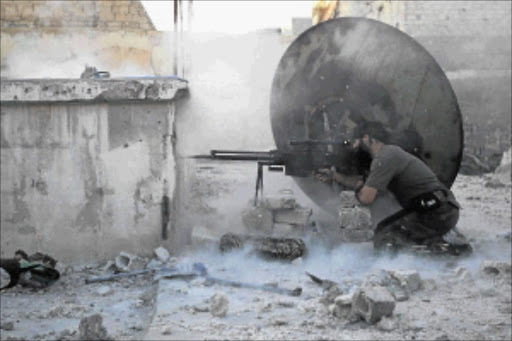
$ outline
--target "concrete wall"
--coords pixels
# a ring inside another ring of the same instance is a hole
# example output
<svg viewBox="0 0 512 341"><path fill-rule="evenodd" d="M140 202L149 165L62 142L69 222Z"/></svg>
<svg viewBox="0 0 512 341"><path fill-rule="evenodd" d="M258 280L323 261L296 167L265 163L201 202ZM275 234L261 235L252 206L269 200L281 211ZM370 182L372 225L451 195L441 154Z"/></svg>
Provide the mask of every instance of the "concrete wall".
<svg viewBox="0 0 512 341"><path fill-rule="evenodd" d="M162 198L166 194L173 203L176 182L175 162L173 142L174 136L175 96L186 90L186 84L174 81L157 82L152 80L138 82L139 92L133 91L134 81L112 80L106 83L99 81L2 81L1 134L1 257L12 256L16 249L45 252L66 263L77 263L115 257L121 250L142 254L152 252L153 248L162 243ZM65 100L56 96L52 99L30 97L31 90L38 87L51 88L61 94L66 89L74 88ZM163 96L155 99L147 96L155 91L146 91L150 86ZM76 99L83 90L93 98ZM168 226L171 241L173 224Z"/></svg>
<svg viewBox="0 0 512 341"><path fill-rule="evenodd" d="M144 30L155 30L154 26L139 0L123 0L109 1L105 0L91 1L40 1L2 0L0 4L1 22L0 27L5 28L30 29L51 28L58 30L66 30L72 28L97 28L115 30L121 29Z"/></svg>

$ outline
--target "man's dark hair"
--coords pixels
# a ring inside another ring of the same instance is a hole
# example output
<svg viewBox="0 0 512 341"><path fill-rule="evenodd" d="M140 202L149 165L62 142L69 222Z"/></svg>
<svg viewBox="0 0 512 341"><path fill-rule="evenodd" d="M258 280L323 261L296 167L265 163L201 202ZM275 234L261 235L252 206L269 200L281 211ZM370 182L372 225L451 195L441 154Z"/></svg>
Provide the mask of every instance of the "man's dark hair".
<svg viewBox="0 0 512 341"><path fill-rule="evenodd" d="M384 143L388 143L390 137L388 132L380 122L372 121L364 121L356 126L353 131L352 135L353 139L363 138L364 135L369 135L370 137L380 141Z"/></svg>

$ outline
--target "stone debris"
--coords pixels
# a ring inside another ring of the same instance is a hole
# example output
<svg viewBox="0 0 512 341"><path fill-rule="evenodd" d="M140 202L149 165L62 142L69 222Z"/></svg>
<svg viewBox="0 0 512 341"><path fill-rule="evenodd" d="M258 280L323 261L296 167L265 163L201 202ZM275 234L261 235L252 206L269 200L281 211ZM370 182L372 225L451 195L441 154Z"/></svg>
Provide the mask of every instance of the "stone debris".
<svg viewBox="0 0 512 341"><path fill-rule="evenodd" d="M379 285L387 288L394 297L397 302L407 301L412 293L421 289L423 285L419 273L415 270L408 270L390 271L382 270L378 272L371 274L364 279L364 284L375 285Z"/></svg>
<svg viewBox="0 0 512 341"><path fill-rule="evenodd" d="M146 268L149 269L157 269L162 267L163 265L163 263L159 260L155 259L151 259L146 265Z"/></svg>
<svg viewBox="0 0 512 341"><path fill-rule="evenodd" d="M133 270L134 263L133 261L135 257L132 255L126 252L122 252L116 257L115 262L115 264L118 270L124 272L128 272Z"/></svg>
<svg viewBox="0 0 512 341"><path fill-rule="evenodd" d="M14 330L14 323L10 321L6 322L4 322L0 323L0 328L1 330L10 331Z"/></svg>
<svg viewBox="0 0 512 341"><path fill-rule="evenodd" d="M422 285L422 281L419 273L415 270L402 270L398 271L389 271L390 274L394 279L398 280L401 287L407 290L408 293L410 294L421 289Z"/></svg>
<svg viewBox="0 0 512 341"><path fill-rule="evenodd" d="M212 316L219 317L225 317L229 309L229 301L225 294L218 292L210 298L210 303L209 310L212 315Z"/></svg>
<svg viewBox="0 0 512 341"><path fill-rule="evenodd" d="M329 306L334 303L336 298L341 295L343 294L343 293L339 287L336 284L331 286L326 290L324 294L319 301L322 305Z"/></svg>
<svg viewBox="0 0 512 341"><path fill-rule="evenodd" d="M376 324L376 327L380 330L388 332L391 331L395 330L398 326L398 322L394 319L390 317L382 317L380 321Z"/></svg>
<svg viewBox="0 0 512 341"><path fill-rule="evenodd" d="M470 272L466 267L462 266L458 267L453 270L453 275L457 278L464 281L472 279L471 273Z"/></svg>
<svg viewBox="0 0 512 341"><path fill-rule="evenodd" d="M171 327L167 326L166 326L162 328L161 334L164 335L170 335L172 334L172 330Z"/></svg>
<svg viewBox="0 0 512 341"><path fill-rule="evenodd" d="M482 262L480 268L483 273L487 275L510 275L511 273L511 262L499 261L491 260L487 260Z"/></svg>
<svg viewBox="0 0 512 341"><path fill-rule="evenodd" d="M301 257L299 257L295 259L291 262L292 265L299 266L303 264L303 258Z"/></svg>
<svg viewBox="0 0 512 341"><path fill-rule="evenodd" d="M158 247L158 248L154 250L154 253L158 259L159 260L163 263L167 262L169 260L170 256L168 250L163 247Z"/></svg>
<svg viewBox="0 0 512 341"><path fill-rule="evenodd" d="M95 314L90 316L82 318L79 324L79 339L84 340L110 340L106 329L103 325L103 317L99 314Z"/></svg>
<svg viewBox="0 0 512 341"><path fill-rule="evenodd" d="M104 285L97 288L96 293L101 296L107 296L111 294L112 294L113 290L110 286L106 285Z"/></svg>
<svg viewBox="0 0 512 341"><path fill-rule="evenodd" d="M363 318L367 323L372 324L377 323L383 316L391 316L396 305L394 296L385 287L378 285L366 285L357 289L352 300L352 309L353 313Z"/></svg>
<svg viewBox="0 0 512 341"><path fill-rule="evenodd" d="M335 298L333 304L329 306L329 310L331 314L339 318L348 318L352 312L352 304L353 294L344 294L346 295L341 295Z"/></svg>
<svg viewBox="0 0 512 341"><path fill-rule="evenodd" d="M118 271L119 271L115 262L113 261L108 261L105 266L102 267L102 271L103 275L110 275L115 273Z"/></svg>
<svg viewBox="0 0 512 341"><path fill-rule="evenodd" d="M7 271L6 271L2 268L0 268L0 288L4 287L8 285L10 281L10 276Z"/></svg>

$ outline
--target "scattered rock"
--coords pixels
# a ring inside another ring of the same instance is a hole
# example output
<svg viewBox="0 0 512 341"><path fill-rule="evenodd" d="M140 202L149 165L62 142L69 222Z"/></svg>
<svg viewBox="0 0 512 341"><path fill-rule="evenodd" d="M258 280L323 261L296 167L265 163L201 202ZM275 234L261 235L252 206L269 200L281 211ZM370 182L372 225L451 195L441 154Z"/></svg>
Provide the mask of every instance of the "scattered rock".
<svg viewBox="0 0 512 341"><path fill-rule="evenodd" d="M147 263L146 266L147 269L157 269L162 267L163 265L163 264L160 260L154 259L153 259Z"/></svg>
<svg viewBox="0 0 512 341"><path fill-rule="evenodd" d="M11 331L14 330L14 323L10 321L8 322L4 322L0 323L0 329L7 331Z"/></svg>
<svg viewBox="0 0 512 341"><path fill-rule="evenodd" d="M324 296L320 299L320 303L324 305L328 306L334 303L335 299L339 296L343 294L343 293L339 288L337 285L332 285L326 290Z"/></svg>
<svg viewBox="0 0 512 341"><path fill-rule="evenodd" d="M391 276L397 280L398 280L401 287L405 289L409 294L419 290L422 286L422 282L421 278L419 274L416 270L403 270L399 271L390 271Z"/></svg>
<svg viewBox="0 0 512 341"><path fill-rule="evenodd" d="M154 253L158 259L159 260L164 263L168 261L170 257L170 255L168 251L163 247L158 247L158 248L154 250Z"/></svg>
<svg viewBox="0 0 512 341"><path fill-rule="evenodd" d="M168 335L172 334L172 330L171 327L167 326L165 327L163 327L161 333L163 335Z"/></svg>
<svg viewBox="0 0 512 341"><path fill-rule="evenodd" d="M380 321L376 324L376 327L380 330L389 332L390 331L395 330L398 326L398 324L396 320L392 318L388 317L382 317Z"/></svg>
<svg viewBox="0 0 512 341"><path fill-rule="evenodd" d="M212 296L210 300L210 305L209 309L211 314L216 317L225 317L228 311L229 307L229 302L225 294L219 292Z"/></svg>
<svg viewBox="0 0 512 341"><path fill-rule="evenodd" d="M95 314L88 317L82 318L79 325L79 339L84 340L109 340L110 338L103 324L103 317L99 314Z"/></svg>
<svg viewBox="0 0 512 341"><path fill-rule="evenodd" d="M395 306L395 299L385 287L377 285L374 286L370 285L366 285L359 288L355 293L352 300L352 310L355 314L364 318L367 323L372 324L376 323L384 316L391 316Z"/></svg>
<svg viewBox="0 0 512 341"><path fill-rule="evenodd" d="M471 274L467 268L463 266L460 266L453 270L453 272L454 276L464 281L466 280L470 280L472 278L471 275Z"/></svg>
<svg viewBox="0 0 512 341"><path fill-rule="evenodd" d="M55 318L63 314L64 313L64 309L63 306L58 305L50 308L47 312L45 316L45 318Z"/></svg>
<svg viewBox="0 0 512 341"><path fill-rule="evenodd" d="M279 301L275 304L279 307L287 308L291 308L295 307L295 303L292 301Z"/></svg>
<svg viewBox="0 0 512 341"><path fill-rule="evenodd" d="M489 260L485 260L487 261L482 262L480 268L483 273L487 275L506 275L506 274L510 275L512 270L511 266L511 262L499 261Z"/></svg>
<svg viewBox="0 0 512 341"><path fill-rule="evenodd" d="M7 286L10 281L10 275L2 268L0 268L0 287L4 287Z"/></svg>
<svg viewBox="0 0 512 341"><path fill-rule="evenodd" d="M296 266L304 264L303 263L303 258L301 257L299 257L295 259L291 262L291 264Z"/></svg>
<svg viewBox="0 0 512 341"><path fill-rule="evenodd" d="M121 252L116 258L115 260L115 264L118 269L119 270L125 272L131 271L132 269L134 256L130 254L125 252Z"/></svg>
<svg viewBox="0 0 512 341"><path fill-rule="evenodd" d="M289 322L283 317L274 317L270 320L270 324L273 326L284 326L289 324Z"/></svg>
<svg viewBox="0 0 512 341"><path fill-rule="evenodd" d="M97 288L96 293L101 296L107 296L111 294L112 294L113 291L111 287L107 285L104 285Z"/></svg>
<svg viewBox="0 0 512 341"><path fill-rule="evenodd" d="M329 307L329 311L335 316L339 318L343 318L348 317L351 313L352 309L352 301L353 295L351 294L347 294L345 295L341 295L335 298L334 303Z"/></svg>
<svg viewBox="0 0 512 341"><path fill-rule="evenodd" d="M69 329L65 329L57 336L56 340L61 341L63 341L74 340L75 338L76 331L70 331Z"/></svg>
<svg viewBox="0 0 512 341"><path fill-rule="evenodd" d="M102 271L103 275L109 275L113 274L118 271L118 269L114 261L108 261L104 267L103 265Z"/></svg>

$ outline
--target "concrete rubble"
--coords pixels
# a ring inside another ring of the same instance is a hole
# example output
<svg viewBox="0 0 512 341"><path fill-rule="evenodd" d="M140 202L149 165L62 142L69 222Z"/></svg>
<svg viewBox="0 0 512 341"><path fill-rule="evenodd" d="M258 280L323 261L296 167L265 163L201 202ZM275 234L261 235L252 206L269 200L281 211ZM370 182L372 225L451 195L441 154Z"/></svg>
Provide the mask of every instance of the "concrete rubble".
<svg viewBox="0 0 512 341"><path fill-rule="evenodd" d="M215 294L215 295L211 297L210 301L209 310L212 316L217 317L221 317L221 318L226 316L229 309L229 301L225 294L221 292L219 292Z"/></svg>
<svg viewBox="0 0 512 341"><path fill-rule="evenodd" d="M370 285L368 284L361 287L354 293L352 300L352 311L357 315L362 317L367 323L372 324L377 323L383 316L391 316L396 305L394 296L385 287L378 285Z"/></svg>
<svg viewBox="0 0 512 341"><path fill-rule="evenodd" d="M95 314L84 318L80 321L79 328L79 338L83 340L109 340L110 338L105 327L103 325L103 316L99 314Z"/></svg>
<svg viewBox="0 0 512 341"><path fill-rule="evenodd" d="M163 263L167 262L169 260L170 256L169 252L164 247L160 247L156 249L155 248L154 253L158 259L160 261Z"/></svg>

